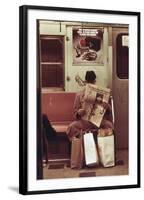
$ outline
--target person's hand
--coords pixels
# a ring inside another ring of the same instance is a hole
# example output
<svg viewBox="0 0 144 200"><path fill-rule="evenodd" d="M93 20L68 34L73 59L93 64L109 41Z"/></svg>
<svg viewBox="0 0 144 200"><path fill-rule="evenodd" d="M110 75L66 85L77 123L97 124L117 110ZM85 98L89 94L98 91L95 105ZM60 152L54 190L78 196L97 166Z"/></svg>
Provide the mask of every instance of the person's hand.
<svg viewBox="0 0 144 200"><path fill-rule="evenodd" d="M78 115L82 116L81 117L85 115L85 110L83 109L79 109L78 111Z"/></svg>
<svg viewBox="0 0 144 200"><path fill-rule="evenodd" d="M107 109L109 106L109 104L105 102L103 102L102 105L104 109Z"/></svg>
<svg viewBox="0 0 144 200"><path fill-rule="evenodd" d="M107 110L107 109L111 110L111 107L109 103L103 102L103 108Z"/></svg>

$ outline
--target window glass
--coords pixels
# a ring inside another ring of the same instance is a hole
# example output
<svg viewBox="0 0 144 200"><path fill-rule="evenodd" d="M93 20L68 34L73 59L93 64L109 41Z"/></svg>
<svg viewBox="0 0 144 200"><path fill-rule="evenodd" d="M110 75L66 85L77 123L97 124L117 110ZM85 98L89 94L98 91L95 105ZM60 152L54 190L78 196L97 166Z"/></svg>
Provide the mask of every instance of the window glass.
<svg viewBox="0 0 144 200"><path fill-rule="evenodd" d="M47 65L42 65L42 87L61 87L62 89L63 85L63 67L62 65L58 65L52 64L49 65L45 64Z"/></svg>
<svg viewBox="0 0 144 200"><path fill-rule="evenodd" d="M117 68L116 66L117 72L117 76L121 79L128 79L129 62L129 53L128 34L124 33L122 33L118 35L116 41L116 56Z"/></svg>
<svg viewBox="0 0 144 200"><path fill-rule="evenodd" d="M63 46L63 37L59 36L55 37L47 36L41 36L40 41L41 60L42 87L44 88L53 87L58 87L63 88L64 86L64 66L63 51L64 53Z"/></svg>

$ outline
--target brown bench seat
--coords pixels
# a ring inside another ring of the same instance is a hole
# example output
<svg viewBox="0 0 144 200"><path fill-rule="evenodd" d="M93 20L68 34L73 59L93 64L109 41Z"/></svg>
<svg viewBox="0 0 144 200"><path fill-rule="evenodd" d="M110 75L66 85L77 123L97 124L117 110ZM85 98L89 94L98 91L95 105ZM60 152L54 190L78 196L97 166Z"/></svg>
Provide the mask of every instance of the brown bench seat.
<svg viewBox="0 0 144 200"><path fill-rule="evenodd" d="M50 93L46 93L42 94L42 113L47 115L48 118L51 123L58 133L63 131L65 132L68 125L70 123L74 120L73 115L73 107L75 96L76 93L68 92L48 92Z"/></svg>
<svg viewBox="0 0 144 200"><path fill-rule="evenodd" d="M52 142L45 139L46 147L46 153L47 153L46 157L47 161L54 158L56 159L61 158L70 158L70 142L67 137L66 132L68 126L73 120L74 122L73 113L73 106L75 98L76 93L68 92L50 92L48 93L43 93L42 96L42 114L46 114L47 117L56 131L57 132L58 140Z"/></svg>
<svg viewBox="0 0 144 200"><path fill-rule="evenodd" d="M53 129L54 128L57 132L58 133L66 133L66 132L68 125L72 122L70 121L65 122L67 121L63 122L52 122Z"/></svg>

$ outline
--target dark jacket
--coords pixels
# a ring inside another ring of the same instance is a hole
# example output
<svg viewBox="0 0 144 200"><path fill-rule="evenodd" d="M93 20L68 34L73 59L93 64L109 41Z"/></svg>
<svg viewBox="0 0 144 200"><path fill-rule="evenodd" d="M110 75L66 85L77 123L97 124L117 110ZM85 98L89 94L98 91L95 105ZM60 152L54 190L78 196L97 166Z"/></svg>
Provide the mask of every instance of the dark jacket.
<svg viewBox="0 0 144 200"><path fill-rule="evenodd" d="M49 120L48 119L47 115L45 114L43 114L42 117L42 125L43 133L47 136L45 137L49 140L52 140L56 138L57 134L56 131L52 126Z"/></svg>

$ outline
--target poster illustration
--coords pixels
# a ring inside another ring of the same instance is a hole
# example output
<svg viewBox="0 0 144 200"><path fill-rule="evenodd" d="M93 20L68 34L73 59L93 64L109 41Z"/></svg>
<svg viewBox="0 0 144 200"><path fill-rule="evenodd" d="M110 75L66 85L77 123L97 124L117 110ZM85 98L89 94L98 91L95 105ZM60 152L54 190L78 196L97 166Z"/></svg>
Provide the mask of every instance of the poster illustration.
<svg viewBox="0 0 144 200"><path fill-rule="evenodd" d="M90 28L73 28L73 64L81 64L79 63L85 64L83 63L89 64L87 63L93 64L91 63L98 64L103 64L103 33L102 29Z"/></svg>

